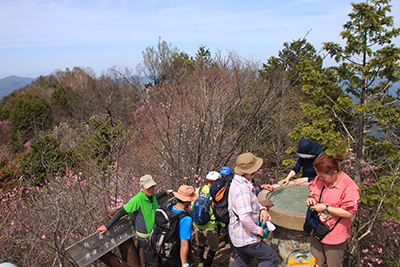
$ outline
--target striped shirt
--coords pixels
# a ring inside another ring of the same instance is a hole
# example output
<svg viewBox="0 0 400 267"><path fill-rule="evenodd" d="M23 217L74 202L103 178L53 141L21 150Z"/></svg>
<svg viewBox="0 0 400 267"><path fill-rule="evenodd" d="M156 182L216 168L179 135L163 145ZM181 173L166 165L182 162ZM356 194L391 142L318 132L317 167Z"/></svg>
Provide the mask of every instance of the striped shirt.
<svg viewBox="0 0 400 267"><path fill-rule="evenodd" d="M261 237L259 236L260 228L256 224L259 218L260 209L266 209L260 205L256 195L253 183L242 176L235 174L235 175L230 186L228 201L228 209L230 218L229 233L232 244L236 247L241 247L261 241Z"/></svg>

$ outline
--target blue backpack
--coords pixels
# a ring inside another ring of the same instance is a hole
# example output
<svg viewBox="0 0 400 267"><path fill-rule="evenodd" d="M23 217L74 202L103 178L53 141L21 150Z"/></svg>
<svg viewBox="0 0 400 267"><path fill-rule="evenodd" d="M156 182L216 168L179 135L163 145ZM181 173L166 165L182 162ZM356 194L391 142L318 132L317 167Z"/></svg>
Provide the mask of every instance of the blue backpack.
<svg viewBox="0 0 400 267"><path fill-rule="evenodd" d="M211 205L211 200L210 193L206 194L202 194L202 191L203 187L201 187L199 191L199 195L200 195L193 203L192 209L190 214L194 222L195 223L199 225L203 225L207 224L210 220L211 216L209 212Z"/></svg>

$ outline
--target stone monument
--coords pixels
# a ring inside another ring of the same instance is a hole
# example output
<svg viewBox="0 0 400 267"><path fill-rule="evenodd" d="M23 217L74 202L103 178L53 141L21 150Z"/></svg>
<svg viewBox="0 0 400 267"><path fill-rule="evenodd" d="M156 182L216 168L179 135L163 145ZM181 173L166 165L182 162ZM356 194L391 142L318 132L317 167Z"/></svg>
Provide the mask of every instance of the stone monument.
<svg viewBox="0 0 400 267"><path fill-rule="evenodd" d="M304 183L296 186L291 182L287 185L280 186L277 184L273 185L275 189L272 193L263 189L258 196L259 202L269 198L273 202L274 206L268 208L268 211L271 216L271 222L276 226L276 230L272 232L270 241L271 245L279 255L278 266L285 266L285 262L287 257L293 250L297 249L310 250L310 240L311 236L303 231L303 226L307 209L306 201L309 194L308 183Z"/></svg>

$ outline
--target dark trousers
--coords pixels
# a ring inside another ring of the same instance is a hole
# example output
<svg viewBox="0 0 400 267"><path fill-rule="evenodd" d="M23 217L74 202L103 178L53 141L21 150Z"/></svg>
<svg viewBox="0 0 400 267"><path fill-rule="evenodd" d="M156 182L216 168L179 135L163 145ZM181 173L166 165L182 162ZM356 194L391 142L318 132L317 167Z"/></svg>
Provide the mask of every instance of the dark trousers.
<svg viewBox="0 0 400 267"><path fill-rule="evenodd" d="M276 262L278 258L278 255L269 245L262 241L252 244L242 247L235 247L236 256L235 261L233 267L237 267L248 266L250 261L252 257L257 259L261 261L258 267L274 267Z"/></svg>
<svg viewBox="0 0 400 267"><path fill-rule="evenodd" d="M157 267L161 266L161 258L153 251L148 243L143 240L139 239L138 240L140 245L142 249L144 257L146 261L148 267Z"/></svg>
<svg viewBox="0 0 400 267"><path fill-rule="evenodd" d="M167 262L168 262L169 267L181 267L182 265L181 259L180 256L180 252L178 249L178 253L174 254ZM189 265L192 266L193 266L193 262L192 251L193 250L189 249L188 260Z"/></svg>

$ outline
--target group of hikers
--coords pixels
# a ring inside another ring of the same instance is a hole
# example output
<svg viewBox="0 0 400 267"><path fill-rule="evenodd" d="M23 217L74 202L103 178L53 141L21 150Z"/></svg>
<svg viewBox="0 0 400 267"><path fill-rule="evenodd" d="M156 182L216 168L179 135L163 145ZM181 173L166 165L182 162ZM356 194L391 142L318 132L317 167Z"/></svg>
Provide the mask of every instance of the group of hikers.
<svg viewBox="0 0 400 267"><path fill-rule="evenodd" d="M149 267L161 266L162 260L170 266L183 267L193 266L193 259L191 251L192 228L197 249L199 267L211 267L219 245L220 230L228 233L231 250L229 267L249 266L251 258L258 258L260 267L275 266L278 259L278 253L263 240L275 227L272 223L266 205L261 205L256 195L263 189L273 191L275 187L265 184L256 187L253 179L263 164L263 159L248 152L238 156L233 171L227 166L222 167L219 172L211 171L205 176L206 184L196 189L188 185L181 185L176 192L163 191L155 193L156 183L152 176L147 174L140 178L140 191L113 216L108 222L97 229L103 235L115 222L125 215L133 213L135 217L136 234L146 262ZM338 167L343 158L340 154L335 157L322 154L322 147L317 143L304 138L298 145L299 160L286 178L277 183L281 186L287 184L294 175L303 169L302 178L296 179L293 184L298 185L307 180L310 193L306 202L310 209L318 213L319 223L328 230L321 237L317 233L320 229L312 229L310 249L318 265L332 267L341 266L346 245L346 240L350 237L352 220L357 210L359 201L359 190L357 184ZM171 244L153 240L158 218L170 212L177 217L176 243L177 249L168 251ZM175 200L161 211L157 200L166 195ZM208 216L200 217L204 207ZM160 250L165 251L161 256Z"/></svg>

